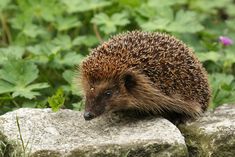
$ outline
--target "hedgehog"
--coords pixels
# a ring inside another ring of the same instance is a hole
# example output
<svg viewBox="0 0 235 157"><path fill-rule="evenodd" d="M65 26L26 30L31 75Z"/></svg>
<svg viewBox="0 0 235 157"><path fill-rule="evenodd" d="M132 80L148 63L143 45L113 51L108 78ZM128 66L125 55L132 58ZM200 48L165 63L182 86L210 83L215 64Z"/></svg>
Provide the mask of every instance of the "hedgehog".
<svg viewBox="0 0 235 157"><path fill-rule="evenodd" d="M188 47L181 41L170 35L164 33L135 31L123 33L114 36L110 39L92 50L89 56L84 59L79 67L80 77L79 77L85 99L85 107L84 116L85 120L90 120L107 112L119 111L136 111L143 113L165 117L170 120L175 121L186 121L190 119L195 119L201 115L207 108L210 101L210 90L206 71L195 55L192 49Z"/></svg>

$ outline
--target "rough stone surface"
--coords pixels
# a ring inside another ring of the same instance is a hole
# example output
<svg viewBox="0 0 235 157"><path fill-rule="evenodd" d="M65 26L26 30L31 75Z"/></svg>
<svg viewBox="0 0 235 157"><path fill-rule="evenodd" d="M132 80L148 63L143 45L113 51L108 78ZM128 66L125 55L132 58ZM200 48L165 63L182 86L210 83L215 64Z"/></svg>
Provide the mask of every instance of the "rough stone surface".
<svg viewBox="0 0 235 157"><path fill-rule="evenodd" d="M187 150L184 139L179 130L171 123L165 119L152 117L139 119L125 115L115 114L108 114L95 119L91 121L86 121L83 119L82 112L78 112L69 110L61 110L55 113L48 109L28 109L24 108L6 114L0 117L0 137L6 136L8 140L16 140L20 141L19 133L16 122L16 114L19 119L20 127L24 143L28 143L27 150L30 150L31 156L36 157L94 157L113 157L118 156L141 157L166 157L171 156L182 157L187 156Z"/></svg>
<svg viewBox="0 0 235 157"><path fill-rule="evenodd" d="M181 131L185 137L189 152L189 156L196 157L235 157L235 105L225 105L218 108L214 111L208 112L202 117L196 121L183 125L179 127Z"/></svg>

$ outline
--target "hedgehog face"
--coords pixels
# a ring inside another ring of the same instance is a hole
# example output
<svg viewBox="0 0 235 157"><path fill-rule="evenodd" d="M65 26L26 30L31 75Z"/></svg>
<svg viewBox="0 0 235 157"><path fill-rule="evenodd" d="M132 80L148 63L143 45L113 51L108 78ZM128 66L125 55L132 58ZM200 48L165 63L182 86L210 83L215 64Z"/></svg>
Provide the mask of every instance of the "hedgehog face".
<svg viewBox="0 0 235 157"><path fill-rule="evenodd" d="M85 111L84 116L85 120L90 120L100 115L105 112L108 105L109 104L111 103L113 98L117 96L119 92L116 86L112 85L110 87L110 85L107 81L104 81L100 82L96 82L86 92Z"/></svg>
<svg viewBox="0 0 235 157"><path fill-rule="evenodd" d="M111 79L106 79L102 81L99 81L95 82L87 89L86 94L85 109L84 116L85 120L90 120L106 112L111 111L115 111L123 109L127 109L132 106L129 103L130 98L131 90L135 86L135 82L132 75L128 73L124 73L126 74L119 77L121 78Z"/></svg>

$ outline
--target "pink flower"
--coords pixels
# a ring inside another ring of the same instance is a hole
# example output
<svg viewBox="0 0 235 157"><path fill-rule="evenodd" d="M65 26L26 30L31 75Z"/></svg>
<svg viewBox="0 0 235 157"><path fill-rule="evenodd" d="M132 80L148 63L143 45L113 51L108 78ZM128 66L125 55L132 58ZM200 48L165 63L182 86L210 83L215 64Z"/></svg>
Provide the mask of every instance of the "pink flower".
<svg viewBox="0 0 235 157"><path fill-rule="evenodd" d="M228 46L233 44L233 40L229 38L224 36L220 36L219 38L219 42L223 44L224 46Z"/></svg>

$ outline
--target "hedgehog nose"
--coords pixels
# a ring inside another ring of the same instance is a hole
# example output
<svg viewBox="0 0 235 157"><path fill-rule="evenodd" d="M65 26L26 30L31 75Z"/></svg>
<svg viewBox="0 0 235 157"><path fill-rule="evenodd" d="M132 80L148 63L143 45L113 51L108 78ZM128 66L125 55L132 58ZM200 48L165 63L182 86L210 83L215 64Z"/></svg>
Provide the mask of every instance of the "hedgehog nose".
<svg viewBox="0 0 235 157"><path fill-rule="evenodd" d="M94 118L96 116L90 112L85 112L84 115L84 119L86 120L90 120Z"/></svg>

